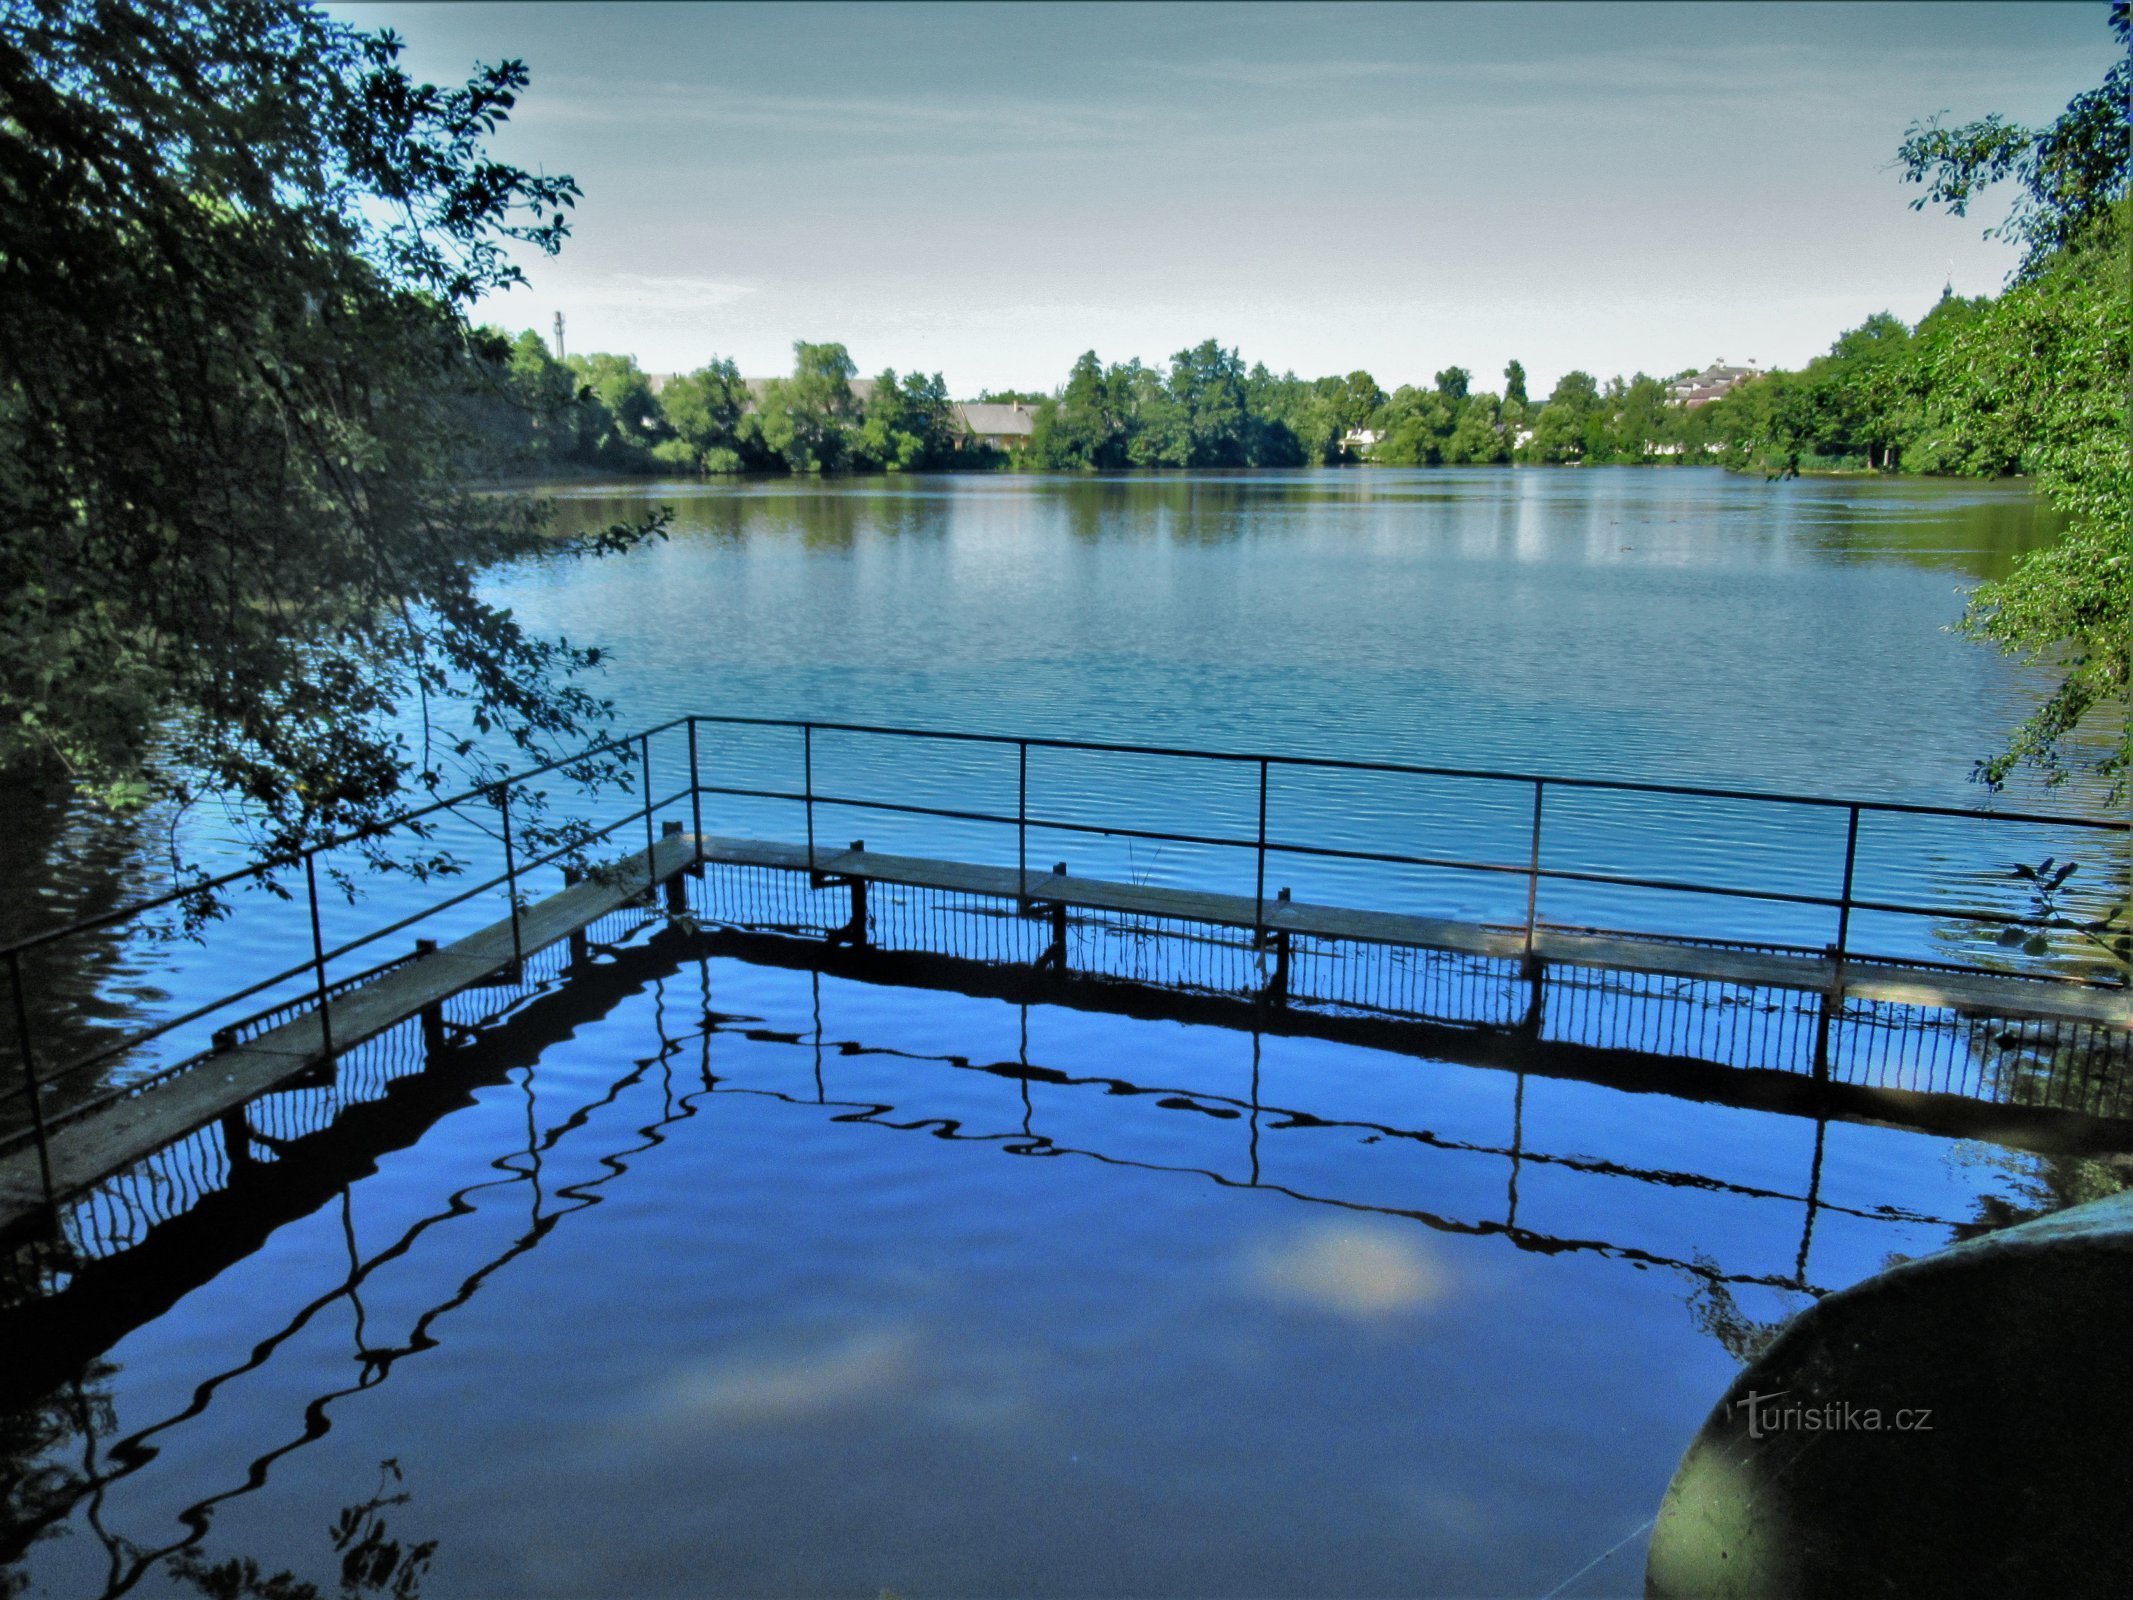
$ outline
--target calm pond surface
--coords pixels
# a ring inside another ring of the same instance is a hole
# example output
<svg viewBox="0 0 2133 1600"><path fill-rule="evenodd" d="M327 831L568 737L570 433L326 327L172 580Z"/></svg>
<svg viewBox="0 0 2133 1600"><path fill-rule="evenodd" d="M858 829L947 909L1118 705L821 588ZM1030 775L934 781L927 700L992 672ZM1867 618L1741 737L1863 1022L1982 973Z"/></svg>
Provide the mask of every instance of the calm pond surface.
<svg viewBox="0 0 2133 1600"><path fill-rule="evenodd" d="M946 992L694 954L647 928L601 959L598 982L532 997L502 1032L318 1145L309 1185L263 1150L229 1198L156 1260L78 1280L80 1309L33 1326L0 1366L0 1594L232 1593L233 1561L332 1591L462 1594L1521 1594L1641 1593L1643 1527L1706 1410L1771 1323L1897 1257L2120 1185L2123 1163L1712 1105L1498 1066ZM675 505L672 542L598 567L541 565L497 576L492 592L536 628L613 647L608 686L632 728L693 710L1215 747L1975 805L1968 773L2035 691L2017 668L1948 634L1966 589L2051 533L2019 486L1830 480L1773 485L1707 471L1504 471L1233 475L1116 482L1002 478L566 489L565 515L595 521ZM1830 871L1828 816L1564 805L1548 859L1792 884ZM1461 853L1519 860L1531 792L1296 780L1269 797L1278 836L1339 845L1428 837ZM205 945L107 945L52 979L46 1007L164 1016L309 948L285 909L255 897ZM1031 805L1056 818L1249 830L1255 797L1231 775L1106 758L1033 756ZM814 781L824 790L1013 811L1013 753L821 736ZM2008 864L1967 824L1876 841L1863 881L1958 905L1993 892ZM27 924L153 884L144 844L77 830L8 897ZM1492 884L1290 858L1278 875L1303 897L1499 916ZM1821 940L1802 910L1590 896L1573 884L1544 915ZM1236 854L1056 832L1041 847L1084 871L1236 889ZM1011 828L823 809L829 838L1012 861ZM766 788L794 781L797 738L781 730L707 742L705 781ZM797 836L790 803L720 797L706 829ZM1862 936L1916 952L1970 947L1960 924L1887 922ZM350 933L417 903L384 879L335 922ZM687 769L663 747L657 789Z"/></svg>

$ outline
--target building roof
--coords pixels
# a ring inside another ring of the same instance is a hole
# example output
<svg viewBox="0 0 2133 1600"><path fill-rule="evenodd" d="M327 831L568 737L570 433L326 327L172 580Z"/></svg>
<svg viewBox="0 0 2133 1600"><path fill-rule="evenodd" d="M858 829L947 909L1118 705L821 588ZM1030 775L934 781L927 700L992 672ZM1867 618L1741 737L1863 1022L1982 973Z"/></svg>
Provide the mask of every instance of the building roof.
<svg viewBox="0 0 2133 1600"><path fill-rule="evenodd" d="M1751 366L1735 366L1715 362L1698 373L1675 381L1668 390L1674 399L1692 408L1724 396L1734 388L1762 374L1762 369Z"/></svg>
<svg viewBox="0 0 2133 1600"><path fill-rule="evenodd" d="M1022 403L972 403L958 403L955 409L964 427L973 434L985 437L1029 437L1033 434L1034 414L1030 407Z"/></svg>

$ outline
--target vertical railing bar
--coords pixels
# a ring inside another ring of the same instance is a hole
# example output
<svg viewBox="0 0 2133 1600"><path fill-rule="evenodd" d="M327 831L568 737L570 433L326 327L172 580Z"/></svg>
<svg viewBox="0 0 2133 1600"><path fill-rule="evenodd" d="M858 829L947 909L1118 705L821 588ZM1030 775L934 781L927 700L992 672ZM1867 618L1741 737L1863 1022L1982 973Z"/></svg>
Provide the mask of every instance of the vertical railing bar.
<svg viewBox="0 0 2133 1600"><path fill-rule="evenodd" d="M691 783L692 821L695 837L694 861L700 868L705 861L698 745L698 718L692 714L688 720L688 743Z"/></svg>
<svg viewBox="0 0 2133 1600"><path fill-rule="evenodd" d="M644 796L643 807L646 848L647 894L651 894L658 886L655 856L656 843L653 810L653 793L649 751L649 732L639 736L641 769Z"/></svg>
<svg viewBox="0 0 2133 1600"><path fill-rule="evenodd" d="M1827 1081L1831 1071L1830 1054L1831 1033L1843 1005L1846 958L1855 879L1856 855L1861 806L1853 803L1848 808L1847 832L1842 887L1839 895L1837 937L1831 948L1831 973L1830 986L1819 1007L1813 1066L1814 1077L1819 1081Z"/></svg>
<svg viewBox="0 0 2133 1600"><path fill-rule="evenodd" d="M1027 900L1027 851L1026 847L1028 770L1028 742L1026 738L1017 739L1018 753L1018 810L1017 814L1018 844L1018 899Z"/></svg>
<svg viewBox="0 0 2133 1600"><path fill-rule="evenodd" d="M814 800L812 792L812 747L813 723L802 723L803 739L803 759L804 799L806 826L807 863L810 876L814 875L816 862L814 819Z"/></svg>
<svg viewBox="0 0 2133 1600"><path fill-rule="evenodd" d="M304 856L314 960L317 1008L321 1026L321 1037L325 1059L331 1061L335 1054L330 1015L328 987L315 863L316 850L306 850Z"/></svg>
<svg viewBox="0 0 2133 1600"><path fill-rule="evenodd" d="M56 1213L56 1192L41 1097L41 1083L37 1074L19 951L9 950L8 961L20 1052L46 1205Z"/></svg>
<svg viewBox="0 0 2133 1600"><path fill-rule="evenodd" d="M1258 817L1256 851L1255 896L1255 935L1263 942L1264 926L1264 903L1267 838L1269 760L1261 756L1258 765Z"/></svg>
<svg viewBox="0 0 2133 1600"><path fill-rule="evenodd" d="M520 900L516 882L515 848L509 808L509 785L508 781L498 786L497 799L500 815L506 870L506 882L512 940L514 977L522 967L523 959Z"/></svg>
<svg viewBox="0 0 2133 1600"><path fill-rule="evenodd" d="M1847 837L1835 951L1835 961L1838 981L1841 986L1842 972L1848 948L1848 933L1855 879L1856 853L1861 813L1860 805L1854 804L1848 807Z"/></svg>
<svg viewBox="0 0 2133 1600"><path fill-rule="evenodd" d="M1537 919L1537 899L1540 874L1543 805L1546 780L1536 779L1533 784L1534 793L1529 860L1528 898L1525 921L1524 955L1527 966L1531 968L1534 954Z"/></svg>

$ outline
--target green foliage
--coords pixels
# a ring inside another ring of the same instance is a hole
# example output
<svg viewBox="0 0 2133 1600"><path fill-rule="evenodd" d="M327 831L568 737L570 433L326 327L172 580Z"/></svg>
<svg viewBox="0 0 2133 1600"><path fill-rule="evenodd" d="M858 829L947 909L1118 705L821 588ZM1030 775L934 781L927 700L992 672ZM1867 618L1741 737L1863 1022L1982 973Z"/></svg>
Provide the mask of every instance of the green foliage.
<svg viewBox="0 0 2133 1600"><path fill-rule="evenodd" d="M2133 128L2127 111L2133 88L2133 26L2127 0L2112 0L2108 22L2119 43L2119 55L2101 85L2076 97L2058 119L2044 129L2031 129L1994 115L1954 128L1943 128L1936 117L1913 123L1897 153L1907 181L1925 186L1926 193L1911 202L1914 211L1936 204L1961 217L1981 191L2012 177L2018 189L2006 219L1985 233L2023 245L2023 277L2037 271L2057 252L2100 236L2105 245L2121 235L2116 223L2117 203L2127 196Z"/></svg>
<svg viewBox="0 0 2133 1600"><path fill-rule="evenodd" d="M1993 116L1954 130L1915 124L1899 153L1908 179L1927 186L1916 206L1938 203L1960 216L1981 190L2012 177L2019 187L2006 221L1996 232L2025 246L2016 281L1996 303L1952 318L1925 361L1928 426L1938 461L2019 462L2070 519L2059 543L2025 557L2006 579L1978 591L1964 622L1970 634L2057 671L2059 682L1999 753L1979 763L1979 777L1995 787L2025 764L2053 783L2088 765L2122 798L2133 762L2133 400L2128 324L2133 298L2126 247L2133 234L2133 135L2127 103L2133 92L2133 19L2126 0L2114 0L2108 19L2121 51L2100 86L2077 97L2049 128L2031 131ZM2101 752L2080 753L2090 728L2101 736Z"/></svg>
<svg viewBox="0 0 2133 1600"><path fill-rule="evenodd" d="M656 399L673 437L653 452L669 465L712 474L738 472L751 463L752 431L745 426L750 396L736 365L730 360L716 360L697 371L670 379Z"/></svg>
<svg viewBox="0 0 2133 1600"><path fill-rule="evenodd" d="M2004 927L1998 936L2000 946L2019 949L2029 956L2041 956L2052 950L2055 933L2081 954L2101 957L2122 975L2133 975L2133 900L2122 899L2102 907L2099 913L2087 914L2068 905L2065 891L2069 880L2078 872L2078 864L2047 857L2039 864L2016 864L2009 876L2030 886L2031 910L2027 924Z"/></svg>
<svg viewBox="0 0 2133 1600"><path fill-rule="evenodd" d="M1510 460L1510 449L1500 417L1500 403L1494 395L1483 393L1466 397L1460 409L1458 420L1443 450L1444 461L1457 464L1493 464Z"/></svg>
<svg viewBox="0 0 2133 1600"><path fill-rule="evenodd" d="M1047 467L1065 470L1114 469L1126 465L1129 412L1125 386L1112 371L1107 371L1093 350L1079 357L1059 398L1040 401L1035 414L1032 455Z"/></svg>
<svg viewBox="0 0 2133 1600"><path fill-rule="evenodd" d="M603 354L570 357L565 365L579 379L581 440L590 435L586 457L594 464L621 470L639 469L652 458L657 447L675 436L658 399L654 396L648 378L632 357Z"/></svg>
<svg viewBox="0 0 2133 1600"><path fill-rule="evenodd" d="M858 408L850 383L858 370L842 344L808 344L796 341L794 376L766 384L753 420L765 451L782 459L793 473L804 474L838 470L849 463Z"/></svg>
<svg viewBox="0 0 2133 1600"><path fill-rule="evenodd" d="M2133 372L2128 306L2133 300L2123 250L2105 236L2062 252L1949 339L1934 360L1934 424L1947 454L1989 462L2012 450L2070 522L2059 542L2025 557L2005 579L1981 587L1963 624L1971 635L2056 671L2059 682L2000 752L1980 764L1980 778L1995 786L2024 764L2056 783L2085 765L2122 797L2133 762L2133 445L2127 398Z"/></svg>
<svg viewBox="0 0 2133 1600"><path fill-rule="evenodd" d="M893 369L884 371L874 385L854 446L855 460L887 472L914 471L946 464L956 448L956 424L942 375L906 374L901 381Z"/></svg>
<svg viewBox="0 0 2133 1600"><path fill-rule="evenodd" d="M559 386L525 351L469 328L464 312L483 293L520 281L507 247L557 248L576 185L499 164L485 150L528 78L509 60L450 90L416 83L401 70L391 34L367 35L305 6L213 0L7 0L0 66L0 768L52 773L114 804L219 802L265 857L378 821L421 791L492 770L435 719L531 752L578 744L609 709L574 679L599 663L597 650L537 639L476 594L476 574L502 560L625 547L657 524L565 546L548 539L540 506L473 491L497 461L496 409L524 383L541 411L562 404Z"/></svg>

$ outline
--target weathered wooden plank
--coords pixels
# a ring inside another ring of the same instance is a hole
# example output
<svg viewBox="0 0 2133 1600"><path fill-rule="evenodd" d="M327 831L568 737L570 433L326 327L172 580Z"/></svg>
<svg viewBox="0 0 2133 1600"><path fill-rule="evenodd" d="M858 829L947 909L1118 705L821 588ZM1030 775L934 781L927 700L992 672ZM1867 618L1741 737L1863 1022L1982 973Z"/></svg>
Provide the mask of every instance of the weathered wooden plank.
<svg viewBox="0 0 2133 1600"><path fill-rule="evenodd" d="M780 842L709 835L702 837L704 859L711 862L734 865L773 867L804 871L808 865L806 846Z"/></svg>
<svg viewBox="0 0 2133 1600"><path fill-rule="evenodd" d="M1016 869L871 852L817 850L815 869L827 875L1159 918L1250 928L1261 918L1268 929L1325 938L1453 951L1498 959L1517 959L1525 952L1523 930L1401 913L1272 900L1155 885L1125 884L1046 872L1019 875ZM1543 928L1535 934L1534 953L1547 963L1817 993L1828 991L1837 974L1831 960L1821 956L1740 950ZM2118 991L1985 975L1940 973L1874 964L1849 964L1845 969L1845 992L1866 998L2027 1018L2128 1026L2133 1017ZM805 846L707 836L706 859L802 870L808 865Z"/></svg>
<svg viewBox="0 0 2133 1600"><path fill-rule="evenodd" d="M1863 998L1922 1007L1944 1007L1974 1014L2012 1019L2081 1022L2124 1029L2133 1025L2127 994L2122 990L1987 974L1951 973L1874 964L1859 964L1846 966L1846 993Z"/></svg>
<svg viewBox="0 0 2133 1600"><path fill-rule="evenodd" d="M53 1130L49 1143L55 1188L64 1196L78 1191L310 1069L327 1054L319 1018L315 1010L200 1061L187 1070ZM511 965L514 958L513 925L509 916L331 1000L328 1011L336 1052L351 1048ZM643 850L521 911L516 948L528 957L643 896L648 880L667 879L694 859L691 839L670 835L655 844L648 867ZM25 1146L0 1159L0 1230L42 1207L42 1185L35 1148Z"/></svg>
<svg viewBox="0 0 2133 1600"><path fill-rule="evenodd" d="M1018 891L1018 874L1015 868L897 856L878 852L843 850L818 854L817 870L828 875L859 877L878 882L1014 899ZM1028 879L1033 885L1041 880L1034 872ZM1047 875L1042 881L1055 881Z"/></svg>
<svg viewBox="0 0 2133 1600"><path fill-rule="evenodd" d="M1254 924L1254 903L1251 898L1196 890L1085 879L1068 874L1030 874L1028 893L1032 901L1142 916L1247 928Z"/></svg>
<svg viewBox="0 0 2133 1600"><path fill-rule="evenodd" d="M812 867L823 875L1230 927L1256 926L1324 938L1448 950L1502 959L1520 957L1526 944L1522 930L1427 917L1101 880L874 852L818 849ZM634 901L700 857L711 862L804 871L811 865L805 845L717 836L669 836L631 856L521 910L516 940L508 917L337 998L328 1010L335 1047L345 1050L511 965L515 950L530 956ZM320 1018L308 1013L163 1082L58 1129L50 1141L56 1184L65 1194L76 1191L308 1070L325 1055ZM2133 1026L2133 1012L2123 991L1863 962L1843 969L1845 991L1861 998L2013 1018ZM1819 956L1735 950L1543 928L1535 934L1534 953L1547 964L1824 993L1838 977L1833 962ZM0 1226L10 1225L42 1204L35 1150L24 1148L0 1160Z"/></svg>
<svg viewBox="0 0 2133 1600"><path fill-rule="evenodd" d="M1523 934L1519 931L1403 913L1357 910L1306 903L1273 901L1267 904L1267 926L1324 938L1440 949L1496 958L1517 958L1523 954Z"/></svg>
<svg viewBox="0 0 2133 1600"><path fill-rule="evenodd" d="M1821 957L1738 950L1554 930L1542 927L1535 936L1536 954L1550 964L1637 972L1660 976L1809 991L1827 991L1835 976L1833 964Z"/></svg>

